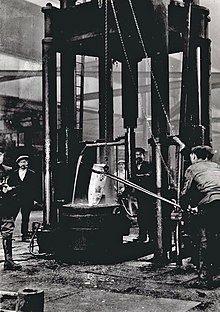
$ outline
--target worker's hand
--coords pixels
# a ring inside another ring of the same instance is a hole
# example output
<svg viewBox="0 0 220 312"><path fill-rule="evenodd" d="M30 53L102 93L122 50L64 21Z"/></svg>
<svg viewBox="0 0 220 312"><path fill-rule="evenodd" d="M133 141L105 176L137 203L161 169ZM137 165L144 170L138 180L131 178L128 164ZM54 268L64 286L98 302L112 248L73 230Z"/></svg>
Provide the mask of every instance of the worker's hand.
<svg viewBox="0 0 220 312"><path fill-rule="evenodd" d="M137 177L141 177L150 176L150 173L139 173L141 174L136 174Z"/></svg>
<svg viewBox="0 0 220 312"><path fill-rule="evenodd" d="M40 204L38 202L34 200L34 206L38 206Z"/></svg>
<svg viewBox="0 0 220 312"><path fill-rule="evenodd" d="M12 190L12 186L11 188L8 184L3 184L2 189L3 194L4 193L8 193L7 192Z"/></svg>
<svg viewBox="0 0 220 312"><path fill-rule="evenodd" d="M173 139L178 145L179 143L180 149L181 152L185 147L185 145L177 136L173 136Z"/></svg>
<svg viewBox="0 0 220 312"><path fill-rule="evenodd" d="M193 207L189 206L188 209L189 213L193 215L197 215L198 213L198 207Z"/></svg>

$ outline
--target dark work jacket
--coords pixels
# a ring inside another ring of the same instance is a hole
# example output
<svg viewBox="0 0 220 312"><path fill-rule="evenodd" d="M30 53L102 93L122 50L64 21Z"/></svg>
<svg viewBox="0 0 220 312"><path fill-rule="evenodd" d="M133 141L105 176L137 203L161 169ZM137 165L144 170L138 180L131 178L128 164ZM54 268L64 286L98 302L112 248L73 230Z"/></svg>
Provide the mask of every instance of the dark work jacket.
<svg viewBox="0 0 220 312"><path fill-rule="evenodd" d="M27 169L27 171L23 181L20 178L18 173L18 169L11 173L8 183L10 186L14 186L16 188L17 198L17 202L20 208L21 207L26 207L30 209L32 208L35 199L36 201L37 199L37 190L36 175L34 171L30 169Z"/></svg>
<svg viewBox="0 0 220 312"><path fill-rule="evenodd" d="M3 193L1 189L0 192L0 198L1 202L0 215L1 218L5 218L7 219L12 217L15 219L18 213L19 209L16 198L17 196L16 190L15 188L5 193Z"/></svg>
<svg viewBox="0 0 220 312"><path fill-rule="evenodd" d="M199 160L188 167L185 173L185 181L183 189L181 195L182 195L181 200L184 203L189 203L192 207L204 205L216 200L220 200L220 167L217 163L207 160Z"/></svg>
<svg viewBox="0 0 220 312"><path fill-rule="evenodd" d="M9 177L9 176L12 171L12 167L7 166L3 164L0 164L0 182L3 182L4 179Z"/></svg>
<svg viewBox="0 0 220 312"><path fill-rule="evenodd" d="M154 181L153 177L152 164L146 161L143 161L139 170L136 166L136 175L135 180L134 182L144 188L150 191L154 191ZM152 199L154 198L142 192L135 190L135 193L138 199L142 201L146 201L146 197L150 200L154 200Z"/></svg>
<svg viewBox="0 0 220 312"><path fill-rule="evenodd" d="M139 170L136 166L136 180L135 182L139 185L147 189L152 190L153 188L153 179L152 164L146 161L143 161Z"/></svg>

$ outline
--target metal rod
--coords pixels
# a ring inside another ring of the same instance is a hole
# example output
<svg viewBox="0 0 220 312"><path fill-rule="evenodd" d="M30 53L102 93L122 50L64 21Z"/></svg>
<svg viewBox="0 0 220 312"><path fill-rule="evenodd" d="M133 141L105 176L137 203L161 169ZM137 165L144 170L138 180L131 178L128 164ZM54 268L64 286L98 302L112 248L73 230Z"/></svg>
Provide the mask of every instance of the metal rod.
<svg viewBox="0 0 220 312"><path fill-rule="evenodd" d="M156 171L156 190L157 194L156 201L156 216L157 228L156 226L157 232L157 252L158 256L162 257L163 253L163 231L162 212L162 208L161 197L162 177L162 173L161 154L161 144L159 143L157 143L157 145L155 149Z"/></svg>
<svg viewBox="0 0 220 312"><path fill-rule="evenodd" d="M196 49L196 56L197 68L197 72L198 88L198 106L199 114L198 112L199 125L203 124L202 123L202 115L201 98L201 49L202 48L198 47Z"/></svg>
<svg viewBox="0 0 220 312"><path fill-rule="evenodd" d="M187 13L185 22L184 39L183 58L182 79L181 96L180 115L180 119L179 132L182 139L186 127L187 121L186 119L188 115L188 105L189 81L191 81L189 78L189 66L190 50L190 46L191 24L191 20L192 4L192 0L185 0L185 4L186 10Z"/></svg>
<svg viewBox="0 0 220 312"><path fill-rule="evenodd" d="M182 261L180 252L181 248L180 237L180 221L177 221L176 224L175 234L176 240L175 238L176 249L177 263L178 265L182 265ZM180 199L181 181L182 174L183 160L181 153L179 152L178 159L178 173L177 190L177 203L179 204ZM179 150L180 151L180 147Z"/></svg>
<svg viewBox="0 0 220 312"><path fill-rule="evenodd" d="M87 142L86 147L100 147L108 145L107 146L123 145L125 144L121 142L104 142L102 143L88 143Z"/></svg>
<svg viewBox="0 0 220 312"><path fill-rule="evenodd" d="M126 143L118 142L105 142L101 143L87 143L82 150L81 149L80 155L84 154L86 148L89 147L102 147L107 145L108 146L124 145Z"/></svg>
<svg viewBox="0 0 220 312"><path fill-rule="evenodd" d="M125 179L120 178L110 173L106 172L99 171L92 169L93 172L100 174L104 174L108 177L119 182L123 183L128 186L132 187L144 193L161 200L172 205L176 207L180 208L182 207L178 204L161 196L154 193L136 184Z"/></svg>
<svg viewBox="0 0 220 312"><path fill-rule="evenodd" d="M133 128L128 127L127 129L126 136L127 143L126 146L126 166L128 177L129 179L133 177L135 170L135 133Z"/></svg>

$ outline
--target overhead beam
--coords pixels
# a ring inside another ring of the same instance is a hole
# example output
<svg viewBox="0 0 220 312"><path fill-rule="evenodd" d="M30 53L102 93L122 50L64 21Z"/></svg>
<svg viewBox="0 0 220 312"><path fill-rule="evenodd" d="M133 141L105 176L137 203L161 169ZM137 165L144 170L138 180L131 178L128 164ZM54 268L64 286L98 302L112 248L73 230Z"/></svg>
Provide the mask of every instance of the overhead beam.
<svg viewBox="0 0 220 312"><path fill-rule="evenodd" d="M42 75L42 70L7 70L3 69L5 70L0 70L0 82L2 82L10 80L22 79L32 77L41 77ZM85 66L84 76L88 78L98 78L98 70L97 66L95 69L95 67L91 69L90 70L88 66ZM220 72L215 72L211 73L211 84L216 85L220 83ZM137 76L141 79L151 78L151 73L147 71L139 71ZM169 79L181 79L181 72L170 72L169 75ZM119 80L121 76L121 71L113 71L113 79L115 80ZM60 70L58 67L57 72L58 77L60 74Z"/></svg>

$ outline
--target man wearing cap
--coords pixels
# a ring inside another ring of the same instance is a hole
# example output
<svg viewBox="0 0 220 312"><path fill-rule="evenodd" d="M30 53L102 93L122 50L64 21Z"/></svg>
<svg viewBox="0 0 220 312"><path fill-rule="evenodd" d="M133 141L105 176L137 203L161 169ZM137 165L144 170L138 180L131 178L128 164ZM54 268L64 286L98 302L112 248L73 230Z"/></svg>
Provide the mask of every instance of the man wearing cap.
<svg viewBox="0 0 220 312"><path fill-rule="evenodd" d="M138 224L139 228L139 233L138 237L134 241L138 242L142 242L146 241L148 235L149 240L153 242L155 239L155 221L156 223L155 214L154 201L153 197L149 196L142 192L138 191L135 192L138 204L137 217ZM145 150L140 147L135 148L136 160L136 183L142 187L151 191L153 191L153 181L152 164L145 160Z"/></svg>
<svg viewBox="0 0 220 312"><path fill-rule="evenodd" d="M125 161L123 160L118 160L117 165L117 170L118 171L114 172L114 175L118 176L119 178L126 179L126 178ZM115 187L117 191L118 195L120 195L124 192L125 188L125 187L124 183L118 182L116 182L115 185Z"/></svg>
<svg viewBox="0 0 220 312"><path fill-rule="evenodd" d="M196 146L191 149L190 156L191 164L187 169L185 173L185 180L182 192L181 202L183 206L189 205L194 208L197 207L198 215L198 220L200 231L200 249L201 259L200 276L209 286L212 282L215 271L219 265L216 252L217 252L219 245L220 229L219 225L220 215L220 166L216 163L211 161L213 154L210 146Z"/></svg>
<svg viewBox="0 0 220 312"><path fill-rule="evenodd" d="M28 242L28 227L29 223L30 213L34 205L34 201L36 198L37 191L36 184L36 175L34 171L29 168L29 155L20 155L16 160L17 166L18 164L18 169L11 173L8 183L16 188L17 196L17 206L21 211L22 219L21 228L22 242Z"/></svg>
<svg viewBox="0 0 220 312"><path fill-rule="evenodd" d="M4 263L4 270L20 270L21 266L15 263L12 256L12 238L14 230L15 224L15 218L17 214L17 209L15 205L14 194L13 188L8 185L7 181L12 170L12 168L3 164L4 158L4 149L0 147L0 230L1 234L5 260Z"/></svg>

